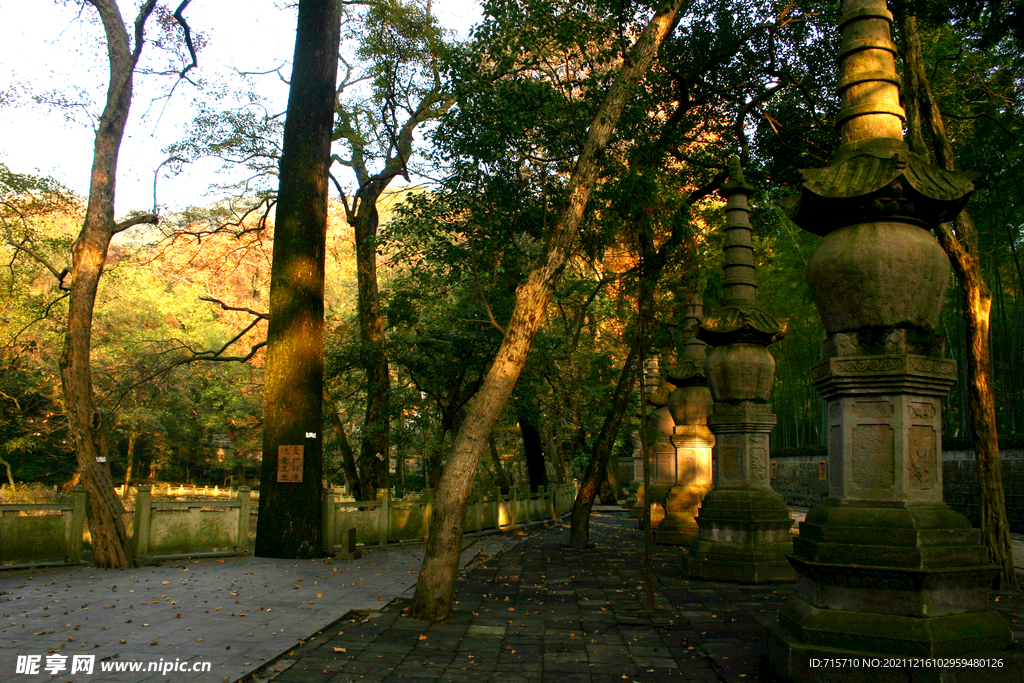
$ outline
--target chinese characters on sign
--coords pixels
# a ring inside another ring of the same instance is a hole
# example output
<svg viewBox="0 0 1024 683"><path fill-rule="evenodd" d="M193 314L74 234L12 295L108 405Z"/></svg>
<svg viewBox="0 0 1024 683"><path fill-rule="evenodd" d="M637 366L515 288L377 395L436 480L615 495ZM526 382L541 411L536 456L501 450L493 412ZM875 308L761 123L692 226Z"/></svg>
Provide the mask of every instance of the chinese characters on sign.
<svg viewBox="0 0 1024 683"><path fill-rule="evenodd" d="M45 664L43 668L45 672L54 675L68 670L70 660L70 674L80 673L93 674L95 655L73 655L70 659L67 655L51 654L45 657ZM16 673L25 674L38 674L43 660L42 655L19 655L16 664Z"/></svg>
<svg viewBox="0 0 1024 683"><path fill-rule="evenodd" d="M281 445L278 452L277 482L282 483L301 483L303 480L303 469L304 447L300 445Z"/></svg>

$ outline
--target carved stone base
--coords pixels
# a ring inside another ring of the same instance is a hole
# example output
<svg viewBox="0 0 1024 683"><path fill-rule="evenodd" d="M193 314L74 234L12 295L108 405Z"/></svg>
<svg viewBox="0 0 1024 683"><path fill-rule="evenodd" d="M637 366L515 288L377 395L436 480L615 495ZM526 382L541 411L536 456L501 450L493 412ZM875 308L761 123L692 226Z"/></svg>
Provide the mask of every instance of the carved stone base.
<svg viewBox="0 0 1024 683"><path fill-rule="evenodd" d="M782 496L771 489L757 488L717 489L706 495L698 516L699 536L691 547L689 557L684 559L684 568L692 579L749 583L754 584L793 580L795 574L786 559L793 546L790 531L793 521Z"/></svg>
<svg viewBox="0 0 1024 683"><path fill-rule="evenodd" d="M637 489L633 505L630 510L630 518L633 519L642 520L644 513L643 513L646 497L646 492L641 479Z"/></svg>
<svg viewBox="0 0 1024 683"><path fill-rule="evenodd" d="M691 545L697 538L699 529L696 520L702 501L710 488L710 482L705 484L693 483L686 485L677 485L670 490L666 501L665 516L660 525L656 527L655 542L659 544L680 545Z"/></svg>
<svg viewBox="0 0 1024 683"><path fill-rule="evenodd" d="M676 473L677 483L666 493L664 519L657 528L655 540L658 544L691 545L699 534L696 519L702 500L712 488L712 450L715 437L705 425L677 425L672 440L676 455Z"/></svg>
<svg viewBox="0 0 1024 683"><path fill-rule="evenodd" d="M1013 636L1001 617L988 608L988 591L997 568L988 563L985 549L979 544L979 534L966 520L943 504L870 506L850 505L811 508L790 558L797 573L798 594L788 601L768 638L768 656L775 670L792 681L832 681L807 663L815 657L975 657L1010 646Z"/></svg>

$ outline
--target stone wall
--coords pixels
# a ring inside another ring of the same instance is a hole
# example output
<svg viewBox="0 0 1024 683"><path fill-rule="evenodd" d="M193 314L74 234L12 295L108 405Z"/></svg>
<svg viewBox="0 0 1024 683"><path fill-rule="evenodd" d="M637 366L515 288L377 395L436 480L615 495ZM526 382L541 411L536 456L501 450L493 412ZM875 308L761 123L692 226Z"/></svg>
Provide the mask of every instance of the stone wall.
<svg viewBox="0 0 1024 683"><path fill-rule="evenodd" d="M776 456L772 455L771 460L771 486L785 498L788 505L809 507L823 503L828 496L827 455L794 455Z"/></svg>
<svg viewBox="0 0 1024 683"><path fill-rule="evenodd" d="M824 503L828 493L827 470L827 455L773 455L771 459L772 467L772 487L786 498L787 504L807 507ZM943 466L944 500L955 510L966 516L976 527L979 523L980 499L977 481L975 456L973 450L948 450L943 452ZM1024 449L1002 449L1001 454L1004 486L1010 527L1012 532L1024 533ZM822 462L827 471L821 473Z"/></svg>
<svg viewBox="0 0 1024 683"><path fill-rule="evenodd" d="M972 524L977 527L980 522L980 496L978 487L975 456L973 450L943 451L944 500L955 510L968 517ZM1024 533L1024 449L1003 449L1000 453L1008 519L1011 532Z"/></svg>

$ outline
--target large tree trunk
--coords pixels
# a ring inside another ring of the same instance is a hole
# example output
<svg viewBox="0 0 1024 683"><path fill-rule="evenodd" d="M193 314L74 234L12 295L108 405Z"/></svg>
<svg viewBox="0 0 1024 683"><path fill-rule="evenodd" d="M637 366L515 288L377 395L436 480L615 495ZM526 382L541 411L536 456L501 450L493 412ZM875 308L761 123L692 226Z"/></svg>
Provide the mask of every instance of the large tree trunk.
<svg viewBox="0 0 1024 683"><path fill-rule="evenodd" d="M450 614L461 550L462 526L475 472L492 430L512 392L549 303L555 282L565 266L572 251L580 222L597 178L599 156L606 146L628 100L650 66L664 38L672 28L682 0L671 0L667 8L655 14L632 48L590 127L582 150L569 182L567 201L556 216L545 253L516 292L516 303L503 342L479 392L473 400L453 445L449 461L437 491L428 540L411 610L415 617L435 620L443 619Z"/></svg>
<svg viewBox="0 0 1024 683"><path fill-rule="evenodd" d="M292 75L282 151L271 278L263 435L263 460L255 554L263 557L314 558L322 555L323 306L328 174L334 115L334 103L340 33L341 4L335 0L300 0ZM297 449L302 449L302 468L288 471L284 481L279 481L279 453L294 461Z"/></svg>
<svg viewBox="0 0 1024 683"><path fill-rule="evenodd" d="M1019 590L1013 560L999 452L991 362L989 327L992 297L981 268L978 232L966 209L955 219L955 231L947 223L937 227L936 234L956 272L963 296L963 313L967 339L968 392L981 498L981 534L992 562L1000 567L996 585L1003 590ZM906 102L911 144L917 152L930 156L930 150L939 166L955 171L955 159L939 107L930 88L915 16L902 3L897 6L905 61Z"/></svg>
<svg viewBox="0 0 1024 683"><path fill-rule="evenodd" d="M95 564L100 567L127 568L133 564L122 519L124 509L116 495L110 474L101 417L94 405L90 363L91 331L96 294L111 239L115 233L135 224L157 221L153 215L140 216L118 224L114 220L114 202L117 162L131 103L134 71L143 43L143 27L154 7L156 0L148 0L141 8L135 24L134 50L115 0L89 0L100 14L106 37L110 72L105 106L96 133L88 204L82 229L73 244L69 304L64 344L59 361L61 380L69 431L87 497L87 512Z"/></svg>
<svg viewBox="0 0 1024 683"><path fill-rule="evenodd" d="M635 340L632 344L621 372L611 404L604 420L572 508L570 535L568 547L582 549L586 548L589 537L589 520L594 501L606 477L607 467L622 420L628 408L636 377L639 341Z"/></svg>
<svg viewBox="0 0 1024 683"><path fill-rule="evenodd" d="M359 206L353 225L356 246L358 310L362 346L361 351L366 379L366 410L359 464L362 485L364 492L390 487L389 466L390 375L382 309L380 305L377 275L377 251L376 242L379 219L376 204L387 183L373 181L363 186L358 194Z"/></svg>

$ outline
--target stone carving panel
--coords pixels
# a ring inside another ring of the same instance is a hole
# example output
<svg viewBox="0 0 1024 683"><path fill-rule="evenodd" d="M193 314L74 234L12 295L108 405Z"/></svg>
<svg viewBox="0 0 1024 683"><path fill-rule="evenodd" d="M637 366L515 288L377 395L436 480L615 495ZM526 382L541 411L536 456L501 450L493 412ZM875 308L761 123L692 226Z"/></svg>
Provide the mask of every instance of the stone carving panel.
<svg viewBox="0 0 1024 683"><path fill-rule="evenodd" d="M904 362L901 357L858 357L854 359L836 361L835 366L836 370L843 374L851 375L858 374L883 374L896 372L902 370L904 366Z"/></svg>
<svg viewBox="0 0 1024 683"><path fill-rule="evenodd" d="M955 361L948 359L932 359L930 358L911 356L909 365L911 370L920 373L940 376L944 376L952 378L956 376L956 366Z"/></svg>
<svg viewBox="0 0 1024 683"><path fill-rule="evenodd" d="M854 404L853 410L855 417L863 419L884 419L891 418L895 412L892 403L888 401L859 401Z"/></svg>
<svg viewBox="0 0 1024 683"><path fill-rule="evenodd" d="M930 420L934 419L936 412L935 404L931 402L919 402L915 401L910 404L911 419Z"/></svg>
<svg viewBox="0 0 1024 683"><path fill-rule="evenodd" d="M684 456L679 459L679 471L678 482L682 484L687 484L697 480L697 470L694 458L689 456Z"/></svg>
<svg viewBox="0 0 1024 683"><path fill-rule="evenodd" d="M861 487L881 489L891 487L895 482L894 451L894 429L888 425L872 425L858 425L853 429L852 448L852 478L854 483Z"/></svg>
<svg viewBox="0 0 1024 683"><path fill-rule="evenodd" d="M842 412L842 404L838 401L834 401L829 404L829 419L831 424L837 424L841 418Z"/></svg>
<svg viewBox="0 0 1024 683"><path fill-rule="evenodd" d="M764 434L749 435L751 479L755 481L768 482L768 463L769 457L768 436Z"/></svg>
<svg viewBox="0 0 1024 683"><path fill-rule="evenodd" d="M718 436L718 447L721 460L721 471L724 478L731 480L740 480L744 477L742 436L737 434L723 434Z"/></svg>
<svg viewBox="0 0 1024 683"><path fill-rule="evenodd" d="M909 458L909 487L914 489L925 490L933 488L937 483L936 432L931 426L911 426L908 434Z"/></svg>
<svg viewBox="0 0 1024 683"><path fill-rule="evenodd" d="M843 464L842 449L843 443L841 426L835 425L830 428L829 437L830 475L830 491L833 496L838 495L843 486Z"/></svg>

